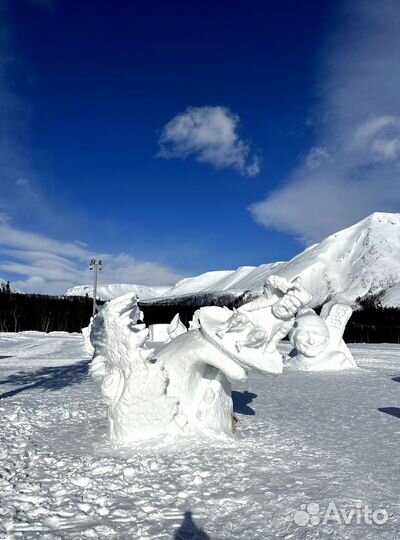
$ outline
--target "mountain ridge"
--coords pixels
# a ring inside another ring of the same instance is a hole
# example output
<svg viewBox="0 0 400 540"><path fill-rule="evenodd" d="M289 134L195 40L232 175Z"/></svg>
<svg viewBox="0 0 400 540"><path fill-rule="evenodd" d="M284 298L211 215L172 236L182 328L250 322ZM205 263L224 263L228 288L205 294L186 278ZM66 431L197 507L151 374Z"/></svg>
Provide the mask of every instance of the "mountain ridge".
<svg viewBox="0 0 400 540"><path fill-rule="evenodd" d="M139 299L148 299L158 297L165 292L168 287L158 286L151 287L137 284L125 284L99 284L96 295L98 299L107 301L129 293L133 293L137 295ZM91 299L93 296L93 287L89 285L82 285L78 286L72 287L65 292L65 296L84 296L88 295Z"/></svg>
<svg viewBox="0 0 400 540"><path fill-rule="evenodd" d="M264 283L269 276L275 274L291 279L300 276L303 284L313 297L312 306L321 305L328 301L342 302L355 306L358 298L380 295L382 305L388 307L400 307L400 213L389 213L375 212L357 223L327 237L319 243L308 247L289 261L268 263L257 266L241 266L235 270L210 271L196 276L182 279L170 288L149 287L129 284L99 285L98 296L105 300L134 291L140 299L150 303L157 302L178 304L192 301L196 297L198 301L202 297L212 301L229 296L235 298L247 293L254 295L261 293ZM66 294L92 295L92 287L88 285L70 288Z"/></svg>
<svg viewBox="0 0 400 540"><path fill-rule="evenodd" d="M289 261L265 264L257 267L240 267L236 270L214 273L210 272L180 281L161 297L165 299L204 293L217 295L228 292L239 295L247 291L261 292L265 281L271 274L277 274L290 279L300 276L305 287L313 296L312 306L320 305L329 300L351 304L355 304L358 298L382 293L382 305L394 307L400 306L400 214L392 214L377 212L351 226L333 234L318 243L307 248Z"/></svg>

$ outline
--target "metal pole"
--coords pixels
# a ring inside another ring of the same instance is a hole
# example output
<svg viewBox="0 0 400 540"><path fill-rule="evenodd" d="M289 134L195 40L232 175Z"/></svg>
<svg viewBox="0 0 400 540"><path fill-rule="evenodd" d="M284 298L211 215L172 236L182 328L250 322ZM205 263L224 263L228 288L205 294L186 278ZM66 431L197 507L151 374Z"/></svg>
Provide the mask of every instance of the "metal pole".
<svg viewBox="0 0 400 540"><path fill-rule="evenodd" d="M97 286L97 264L95 264L94 267L94 273L93 292L93 309L92 316L94 317L96 313L96 304Z"/></svg>
<svg viewBox="0 0 400 540"><path fill-rule="evenodd" d="M93 311L92 316L94 317L96 313L96 300L97 294L98 274L98 270L102 270L102 262L101 260L97 261L93 258L90 262L90 269L94 271L93 288Z"/></svg>

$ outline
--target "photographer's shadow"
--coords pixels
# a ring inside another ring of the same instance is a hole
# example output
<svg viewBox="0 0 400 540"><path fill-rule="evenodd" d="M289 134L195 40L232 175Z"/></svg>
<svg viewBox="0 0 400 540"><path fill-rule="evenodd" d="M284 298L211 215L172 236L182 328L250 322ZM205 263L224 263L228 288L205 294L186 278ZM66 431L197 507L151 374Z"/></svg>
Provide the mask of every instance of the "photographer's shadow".
<svg viewBox="0 0 400 540"><path fill-rule="evenodd" d="M173 540L211 540L211 538L200 528L194 523L191 511L185 511L183 521L179 528L175 533Z"/></svg>

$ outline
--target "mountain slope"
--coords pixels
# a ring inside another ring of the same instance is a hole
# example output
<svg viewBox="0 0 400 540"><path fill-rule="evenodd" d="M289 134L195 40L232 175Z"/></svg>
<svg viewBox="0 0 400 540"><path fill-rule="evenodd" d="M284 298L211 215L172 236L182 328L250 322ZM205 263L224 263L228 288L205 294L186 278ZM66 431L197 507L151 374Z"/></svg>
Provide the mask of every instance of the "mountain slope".
<svg viewBox="0 0 400 540"><path fill-rule="evenodd" d="M330 299L354 304L356 298L387 291L399 282L398 287L392 289L392 294L383 295L384 305L400 306L400 214L375 213L365 219L348 228L331 235L320 243L311 247L287 262L262 265L258 267L242 267L235 271L221 272L212 272L178 282L175 286L164 294L164 298L168 298L191 294L211 293L217 295L228 292L240 294L247 290L259 292L268 276L275 274L291 279L300 276L305 287L313 296L313 305L319 305Z"/></svg>
<svg viewBox="0 0 400 540"><path fill-rule="evenodd" d="M150 287L142 285L130 284L110 284L108 285L99 285L97 291L97 298L107 301L129 293L134 293L141 299L147 299L157 297L164 293L169 287ZM65 296L86 296L93 297L93 287L88 285L83 285L79 286L73 287L66 291Z"/></svg>
<svg viewBox="0 0 400 540"><path fill-rule="evenodd" d="M128 284L100 285L98 289L98 296L106 300L134 291L141 300L157 299L157 301L183 303L202 297L207 301L227 295L238 296L247 291L257 293L261 292L265 281L270 275L277 274L290 279L300 276L305 287L313 296L312 306L320 305L331 299L347 303L354 304L357 298L382 293L382 305L400 307L400 214L375 213L350 227L328 237L320 243L308 248L288 262L267 263L257 267L244 266L234 270L209 272L190 278L183 279L170 289ZM66 295L92 296L92 286L80 286L68 290Z"/></svg>

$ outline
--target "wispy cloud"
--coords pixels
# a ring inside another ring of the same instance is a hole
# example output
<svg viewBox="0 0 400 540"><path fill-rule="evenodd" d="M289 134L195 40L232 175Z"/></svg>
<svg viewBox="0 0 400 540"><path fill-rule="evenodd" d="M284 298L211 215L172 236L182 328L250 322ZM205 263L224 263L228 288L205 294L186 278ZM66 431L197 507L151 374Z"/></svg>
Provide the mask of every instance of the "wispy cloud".
<svg viewBox="0 0 400 540"><path fill-rule="evenodd" d="M375 211L400 211L400 72L398 68L398 61L400 54L400 3L396 0L342 2L341 27L325 52L325 63L320 82L322 89L321 100L315 116L319 118L316 128L316 143L296 169L292 171L282 186L270 194L262 201L253 205L250 209L255 219L263 225L294 234L306 242L319 241L323 236L349 225Z"/></svg>
<svg viewBox="0 0 400 540"><path fill-rule="evenodd" d="M102 283L137 283L147 285L172 285L183 276L174 271L155 262L138 260L125 253L114 254L106 253L98 253L91 250L81 242L61 242L45 236L24 231L13 227L9 224L0 222L0 277L12 274L20 277L13 281L13 285L24 291L51 294L63 294L69 287L88 283L91 279L89 268L89 260L94 257L103 261L103 268L101 276Z"/></svg>
<svg viewBox="0 0 400 540"><path fill-rule="evenodd" d="M238 132L239 130L240 118L227 107L217 106L205 106L203 107L190 107L176 116L164 126L159 142L160 146L159 157L168 158L186 158L193 155L199 162L209 163L217 168L232 168L245 176L254 176L259 173L261 164L259 156L253 152L249 143L241 139Z"/></svg>

